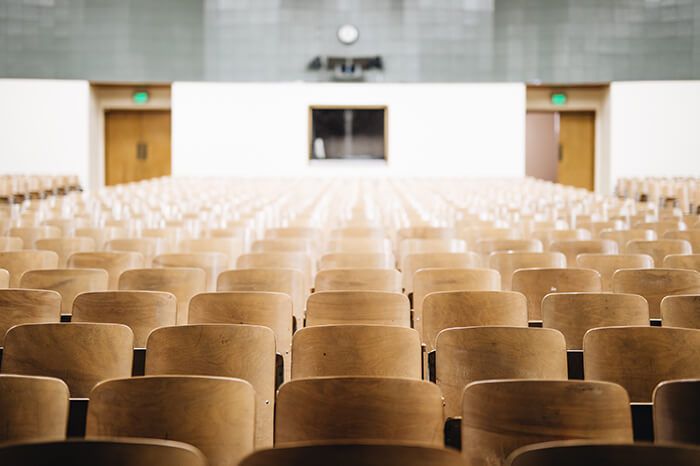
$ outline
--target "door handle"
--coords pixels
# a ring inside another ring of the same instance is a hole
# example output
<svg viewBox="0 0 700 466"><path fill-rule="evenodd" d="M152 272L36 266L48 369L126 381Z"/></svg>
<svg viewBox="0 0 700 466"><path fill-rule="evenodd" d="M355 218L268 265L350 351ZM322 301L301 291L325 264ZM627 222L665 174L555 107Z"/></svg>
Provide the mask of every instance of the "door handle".
<svg viewBox="0 0 700 466"><path fill-rule="evenodd" d="M137 160L146 160L148 155L148 147L146 143L137 143L136 150L136 156Z"/></svg>

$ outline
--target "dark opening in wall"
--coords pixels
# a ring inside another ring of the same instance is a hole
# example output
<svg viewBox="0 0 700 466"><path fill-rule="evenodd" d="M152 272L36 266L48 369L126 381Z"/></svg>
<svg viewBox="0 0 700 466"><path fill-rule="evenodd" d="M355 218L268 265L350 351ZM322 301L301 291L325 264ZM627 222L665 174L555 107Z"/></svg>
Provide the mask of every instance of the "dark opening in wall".
<svg viewBox="0 0 700 466"><path fill-rule="evenodd" d="M387 112L386 107L327 107L310 107L310 130L309 152L311 160L326 159L371 159L386 160L387 153L386 134Z"/></svg>

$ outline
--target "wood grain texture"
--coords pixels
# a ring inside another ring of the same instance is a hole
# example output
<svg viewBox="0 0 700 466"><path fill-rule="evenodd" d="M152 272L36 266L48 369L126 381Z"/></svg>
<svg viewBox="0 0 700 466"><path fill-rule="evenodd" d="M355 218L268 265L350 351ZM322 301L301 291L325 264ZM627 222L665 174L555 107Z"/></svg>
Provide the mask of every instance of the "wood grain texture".
<svg viewBox="0 0 700 466"><path fill-rule="evenodd" d="M73 254L68 258L67 265L68 268L93 268L102 269L106 271L108 275L108 290L117 290L119 278L121 273L127 270L141 268L145 267L145 261L143 256L137 252L99 251L101 252L78 252Z"/></svg>
<svg viewBox="0 0 700 466"><path fill-rule="evenodd" d="M91 389L100 381L118 377L127 377L131 375L133 354L133 333L127 326L116 324L78 323L72 324L50 323L26 324L13 327L6 334L2 365L2 373L46 376L60 378L68 385L71 397L87 397Z"/></svg>
<svg viewBox="0 0 700 466"><path fill-rule="evenodd" d="M9 329L16 325L32 323L60 323L61 303L61 296L58 292L47 290L16 289L0 289L0 346L3 346L4 336Z"/></svg>
<svg viewBox="0 0 700 466"><path fill-rule="evenodd" d="M290 296L292 303L293 314L299 321L303 321L305 302L307 296L303 273L295 269L275 268L258 268L252 269L229 270L220 274L217 284L217 291L260 291L284 293Z"/></svg>
<svg viewBox="0 0 700 466"><path fill-rule="evenodd" d="M241 237L232 237L228 238L206 238L184 239L180 241L179 246L181 252L192 253L205 252L226 254L228 261L228 268L234 268L237 260L244 250L244 239Z"/></svg>
<svg viewBox="0 0 700 466"><path fill-rule="evenodd" d="M494 252L543 252L543 246L542 242L536 239L488 239L486 240L479 240L474 247L474 251L481 255L483 265L488 266L489 255Z"/></svg>
<svg viewBox="0 0 700 466"><path fill-rule="evenodd" d="M613 293L628 293L641 295L646 299L649 305L650 318L660 318L660 303L665 296L700 293L700 272L688 270L674 269L622 269L613 274Z"/></svg>
<svg viewBox="0 0 700 466"><path fill-rule="evenodd" d="M48 269L46 270L29 270L23 274L20 283L20 288L51 290L58 292L61 296L62 300L61 305L61 312L64 314L71 314L74 300L81 293L93 291L100 291L107 290L108 284L108 275L106 271L101 269Z"/></svg>
<svg viewBox="0 0 700 466"><path fill-rule="evenodd" d="M427 344L428 351L435 349L436 336L444 329L455 327L495 326L499 325L524 327L528 327L527 301L524 295L516 292L496 291L448 291L429 293L423 301L423 342Z"/></svg>
<svg viewBox="0 0 700 466"><path fill-rule="evenodd" d="M613 464L617 466L655 466L660 465L693 466L700 463L700 448L689 445L661 445L649 443L613 443L569 441L561 441L523 447L514 452L508 462L508 466L583 466Z"/></svg>
<svg viewBox="0 0 700 466"><path fill-rule="evenodd" d="M666 256L674 254L692 254L692 248L688 241L676 239L661 239L663 240L642 241L638 240L628 242L624 252L636 254L645 254L649 255L653 258L655 266L658 268L664 267L664 260Z"/></svg>
<svg viewBox="0 0 700 466"><path fill-rule="evenodd" d="M119 290L126 290L164 291L175 295L177 302L177 324L184 324L188 322L188 310L190 299L195 295L205 291L206 283L204 270L197 268L178 268L170 267L161 269L136 269L128 270L122 273L119 280Z"/></svg>
<svg viewBox="0 0 700 466"><path fill-rule="evenodd" d="M48 250L57 253L59 260L59 267L64 269L67 265L67 261L71 254L78 252L84 252L95 251L96 248L94 239L87 237L62 237L60 238L49 238L36 240L35 245L37 250Z"/></svg>
<svg viewBox="0 0 700 466"><path fill-rule="evenodd" d="M439 389L435 384L421 380L381 377L325 377L293 380L282 385L278 393L275 429L275 446L288 446L300 442L338 441L349 440L371 440L387 442L409 442L419 445L443 447L443 416L442 397Z"/></svg>
<svg viewBox="0 0 700 466"><path fill-rule="evenodd" d="M586 332L593 328L619 326L650 326L648 304L643 297L633 294L620 294L589 292L570 292L568 293L552 293L545 296L542 303L543 327L555 329L562 332L566 340L567 349L578 350L583 349L583 338Z"/></svg>
<svg viewBox="0 0 700 466"><path fill-rule="evenodd" d="M614 442L632 442L632 424L628 397L623 388L617 385L603 382L543 380L510 380L506 381L485 381L472 383L464 389L462 419L462 454L470 465L502 466L509 454L518 448L529 444L566 439L604 440Z"/></svg>
<svg viewBox="0 0 700 466"><path fill-rule="evenodd" d="M585 253L578 255L576 263L578 267L596 270L601 276L602 290L606 292L612 291L612 276L617 270L625 268L654 268L653 258L646 254L611 254Z"/></svg>
<svg viewBox="0 0 700 466"><path fill-rule="evenodd" d="M608 239L616 241L618 244L618 248L620 252L626 252L626 246L628 242L638 240L648 241L657 239L657 235L655 231L650 229L633 229L631 230L604 230L599 233L599 237L602 239Z"/></svg>
<svg viewBox="0 0 700 466"><path fill-rule="evenodd" d="M521 327L485 327L451 328L442 331L438 334L436 342L436 381L442 392L445 399L445 417L455 417L460 415L463 389L470 383L479 380L500 379L567 379L567 360L565 342L562 334L556 330Z"/></svg>
<svg viewBox="0 0 700 466"><path fill-rule="evenodd" d="M325 325L300 329L294 334L292 342L292 379L311 377L340 376L375 376L415 378L420 379L422 374L420 338L414 329L402 327L378 325Z"/></svg>
<svg viewBox="0 0 700 466"><path fill-rule="evenodd" d="M391 253L379 252L375 253L357 252L339 252L324 254L319 260L319 270L323 270L343 268L382 269L395 269L395 259Z"/></svg>
<svg viewBox="0 0 700 466"><path fill-rule="evenodd" d="M700 379L691 379L689 380L677 380L660 383L655 389L653 395L653 408L654 438L657 443L673 442L700 445Z"/></svg>
<svg viewBox="0 0 700 466"><path fill-rule="evenodd" d="M199 450L185 443L151 439L122 438L82 439L72 438L65 441L16 443L0 447L0 464L21 464L39 466L93 466L97 464L104 466L149 466L158 465L181 466L207 466L206 459Z"/></svg>
<svg viewBox="0 0 700 466"><path fill-rule="evenodd" d="M22 238L24 250L32 250L36 249L35 244L35 240L46 238L59 238L61 235L61 231L58 227L50 226L38 226L34 227L18 227L10 228L9 232L9 236Z"/></svg>
<svg viewBox="0 0 700 466"><path fill-rule="evenodd" d="M700 378L700 330L690 329L654 327L609 327L589 330L583 338L585 376L586 380L604 380L620 384L626 389L632 402L651 402L652 392L658 383L669 380L687 378Z"/></svg>
<svg viewBox="0 0 700 466"><path fill-rule="evenodd" d="M490 255L489 262L489 267L496 270L500 273L501 281L501 289L507 291L512 290L512 280L513 274L517 269L532 268L565 268L567 264L564 254L557 252L545 252L541 253L521 252L495 252Z"/></svg>
<svg viewBox="0 0 700 466"><path fill-rule="evenodd" d="M148 338L145 375L201 375L238 378L249 382L255 390L256 418L255 444L257 448L273 446L273 426L275 391L275 337L271 328L255 325L209 324L166 327L154 330Z"/></svg>
<svg viewBox="0 0 700 466"><path fill-rule="evenodd" d="M233 466L254 449L255 409L255 392L251 384L242 380L222 377L167 375L108 380L98 385L91 393L87 419L86 437L108 436L157 438L180 441L190 444L202 451L211 466Z"/></svg>
<svg viewBox="0 0 700 466"><path fill-rule="evenodd" d="M660 306L661 317L663 326L700 329L700 294L682 295L668 296L662 299Z"/></svg>
<svg viewBox="0 0 700 466"><path fill-rule="evenodd" d="M165 268L196 268L205 271L206 291L216 291L216 281L219 274L228 268L228 258L225 254L219 253L200 252L198 253L172 253L162 254L154 257L152 264L154 268L164 267Z"/></svg>
<svg viewBox="0 0 700 466"><path fill-rule="evenodd" d="M305 289L310 289L313 283L313 269L310 255L304 252L259 252L257 253L250 253L241 255L236 262L236 268L241 269L270 268L285 268L298 270L304 274L305 282Z"/></svg>
<svg viewBox="0 0 700 466"><path fill-rule="evenodd" d="M516 270L513 274L512 285L512 290L525 294L528 304L528 315L530 320L542 320L542 299L549 293L562 292L602 292L602 287L600 275L597 271L591 269L573 268L564 269L560 268L533 268Z"/></svg>
<svg viewBox="0 0 700 466"><path fill-rule="evenodd" d="M409 445L400 445L393 441L391 445L385 444L373 444L367 441L360 443L335 443L328 445L311 445L269 449L255 452L241 462L239 466L355 466L359 465L368 466L465 466L462 458L459 453L451 449Z"/></svg>
<svg viewBox="0 0 700 466"><path fill-rule="evenodd" d="M700 253L700 229L690 229L688 230L673 230L665 232L662 237L665 239L676 239L685 240L689 242L694 253Z"/></svg>
<svg viewBox="0 0 700 466"><path fill-rule="evenodd" d="M446 252L444 253L419 253L409 254L405 256L402 270L402 284L406 293L413 292L414 275L418 270L426 268L476 268L481 267L480 257L472 252Z"/></svg>
<svg viewBox="0 0 700 466"><path fill-rule="evenodd" d="M555 241L550 244L550 251L559 252L563 253L566 257L567 263L569 267L576 267L578 254L589 254L593 253L600 254L618 254L618 244L612 240L601 240L579 240Z"/></svg>
<svg viewBox="0 0 700 466"><path fill-rule="evenodd" d="M306 306L306 326L345 324L365 324L394 325L406 327L410 327L410 306L408 298L400 293L377 291L320 291L309 296Z"/></svg>
<svg viewBox="0 0 700 466"><path fill-rule="evenodd" d="M663 268L674 268L681 269L694 270L700 272L700 254L670 254L665 257L663 263Z"/></svg>
<svg viewBox="0 0 700 466"><path fill-rule="evenodd" d="M401 274L397 270L391 269L372 269L347 268L343 269L336 269L322 270L316 275L315 282L315 291L375 291L398 292L402 292L401 281Z"/></svg>
<svg viewBox="0 0 700 466"><path fill-rule="evenodd" d="M15 251L0 252L0 268L8 271L10 276L9 285L10 288L18 288L20 283L21 276L28 270L53 269L58 268L58 256L55 252L49 251L27 250Z"/></svg>
<svg viewBox="0 0 700 466"><path fill-rule="evenodd" d="M62 381L56 378L1 374L0 379L0 411L2 415L2 421L0 425L0 442L12 442L43 439L65 439L68 419L69 401L69 394L67 385Z"/></svg>
<svg viewBox="0 0 700 466"><path fill-rule="evenodd" d="M160 327L176 325L177 302L174 295L166 292L146 291L112 291L90 292L79 295L74 299L71 322L116 323L128 326L134 334L134 348L145 348L147 338L151 331Z"/></svg>

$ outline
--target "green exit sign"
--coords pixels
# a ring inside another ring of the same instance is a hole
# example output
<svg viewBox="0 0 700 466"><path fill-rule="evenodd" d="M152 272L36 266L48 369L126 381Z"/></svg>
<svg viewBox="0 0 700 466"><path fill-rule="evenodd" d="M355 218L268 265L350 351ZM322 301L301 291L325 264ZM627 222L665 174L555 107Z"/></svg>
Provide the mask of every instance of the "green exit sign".
<svg viewBox="0 0 700 466"><path fill-rule="evenodd" d="M567 102L567 97L566 93L560 92L556 92L551 94L550 99L551 99L551 103L556 106L562 106L566 104Z"/></svg>
<svg viewBox="0 0 700 466"><path fill-rule="evenodd" d="M133 93L132 97L132 101L136 104L145 104L149 102L150 96L148 91L137 91Z"/></svg>

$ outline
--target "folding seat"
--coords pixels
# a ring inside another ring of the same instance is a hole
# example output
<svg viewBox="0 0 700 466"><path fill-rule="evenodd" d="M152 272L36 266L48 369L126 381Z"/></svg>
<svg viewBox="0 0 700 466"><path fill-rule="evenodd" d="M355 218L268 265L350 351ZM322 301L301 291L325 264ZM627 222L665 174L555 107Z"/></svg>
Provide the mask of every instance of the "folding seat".
<svg viewBox="0 0 700 466"><path fill-rule="evenodd" d="M106 242L114 239L127 237L128 233L127 229L119 227L112 227L107 226L103 227L93 227L77 228L74 235L81 237L91 237L95 242L96 251L101 251L104 249Z"/></svg>
<svg viewBox="0 0 700 466"><path fill-rule="evenodd" d="M315 291L375 291L398 292L402 292L401 281L401 273L394 269L363 269L347 268L345 269L332 269L320 271L316 276L315 281Z"/></svg>
<svg viewBox="0 0 700 466"><path fill-rule="evenodd" d="M626 389L632 402L651 402L652 393L657 384L664 381L687 378L700 378L700 330L676 328L642 327L610 327L588 330L583 339L585 378L589 380L604 380L620 384Z"/></svg>
<svg viewBox="0 0 700 466"><path fill-rule="evenodd" d="M521 239L521 234L516 228L509 228L489 226L483 226L481 227L471 227L463 228L459 233L458 237L466 242L467 247L470 249L475 249L479 241L492 240L506 240Z"/></svg>
<svg viewBox="0 0 700 466"><path fill-rule="evenodd" d="M670 442L700 445L700 378L694 379L667 381L659 384L655 389L652 396L653 406L654 438L657 443L665 443Z"/></svg>
<svg viewBox="0 0 700 466"><path fill-rule="evenodd" d="M60 322L61 305L61 295L55 291L45 290L11 289L0 290L0 346L3 346L4 336L9 329L16 325L31 323L56 323Z"/></svg>
<svg viewBox="0 0 700 466"><path fill-rule="evenodd" d="M395 260L392 253L359 253L341 252L325 254L319 259L319 270L323 270L343 268L358 268L395 269Z"/></svg>
<svg viewBox="0 0 700 466"><path fill-rule="evenodd" d="M198 268L172 268L159 269L134 269L125 271L120 275L119 284L119 290L132 290L161 291L171 293L177 298L177 324L187 324L189 301L195 295L206 290L205 272Z"/></svg>
<svg viewBox="0 0 700 466"><path fill-rule="evenodd" d="M652 257L657 268L662 268L666 256L674 254L691 254L692 250L690 243L684 240L664 239L663 240L643 241L629 241L624 252L636 254L646 254Z"/></svg>
<svg viewBox="0 0 700 466"><path fill-rule="evenodd" d="M82 323L42 323L19 325L11 328L5 335L2 368L2 373L45 376L60 378L68 385L71 397L79 398L87 396L94 385L103 380L119 377L127 377L131 375L133 354L133 333L127 326L116 324Z"/></svg>
<svg viewBox="0 0 700 466"><path fill-rule="evenodd" d="M273 238L254 241L252 247L252 252L299 252L308 254L315 257L317 252L317 247L313 240L306 238L290 238Z"/></svg>
<svg viewBox="0 0 700 466"><path fill-rule="evenodd" d="M390 325L411 327L410 310L410 304L408 298L400 293L380 291L319 291L309 296L306 306L306 326L328 325L335 324L367 324Z"/></svg>
<svg viewBox="0 0 700 466"><path fill-rule="evenodd" d="M513 274L512 283L512 290L523 293L527 297L528 307L528 315L530 320L542 320L541 304L542 300L547 294L555 292L600 292L602 287L600 274L596 270L573 268L566 269L558 268L529 268L516 270Z"/></svg>
<svg viewBox="0 0 700 466"><path fill-rule="evenodd" d="M616 241L618 244L618 249L621 253L626 251L626 246L628 242L637 240L644 241L649 241L658 239L655 230L641 229L632 229L630 230L604 230L599 233L599 237L602 239L608 239Z"/></svg>
<svg viewBox="0 0 700 466"><path fill-rule="evenodd" d="M292 338L292 379L311 377L340 376L368 376L401 377L420 379L422 373L420 340L416 330L404 327L377 325L349 325L328 325L304 328L297 331Z"/></svg>
<svg viewBox="0 0 700 466"><path fill-rule="evenodd" d="M305 227L300 226L296 227L292 227L270 228L265 231L265 239L290 238L306 238L316 242L320 242L322 233L320 229L311 227Z"/></svg>
<svg viewBox="0 0 700 466"><path fill-rule="evenodd" d="M648 304L644 298L636 294L585 292L566 292L564 293L552 293L545 296L542 301L542 311L543 327L555 329L561 332L566 340L567 349L580 351L583 347L583 338L586 332L593 328L619 326L650 326Z"/></svg>
<svg viewBox="0 0 700 466"><path fill-rule="evenodd" d="M490 254L494 252L543 252L543 246L540 240L534 239L492 239L488 240L481 240L477 242L474 248L475 252L481 255L482 262L484 265L488 265L488 259Z"/></svg>
<svg viewBox="0 0 700 466"><path fill-rule="evenodd" d="M669 220L665 221L643 222L634 223L633 229L650 229L656 232L658 238L663 238L666 232L672 231L685 230L687 225L681 220Z"/></svg>
<svg viewBox="0 0 700 466"><path fill-rule="evenodd" d="M228 238L208 238L184 239L180 241L179 248L181 252L190 253L197 253L204 252L225 254L228 260L228 264L227 268L235 268L236 261L244 251L244 238L240 237L232 237Z"/></svg>
<svg viewBox="0 0 700 466"><path fill-rule="evenodd" d="M106 271L101 269L48 269L46 270L30 270L24 273L20 281L20 288L51 290L58 292L62 297L61 308L62 314L70 314L72 310L74 298L81 293L93 291L100 291L107 290L108 284L108 276Z"/></svg>
<svg viewBox="0 0 700 466"><path fill-rule="evenodd" d="M378 377L322 377L293 380L282 385L278 392L275 422L275 447L290 446L299 442L364 441L423 445L443 447L443 415L442 396L437 385L426 381L402 378Z"/></svg>
<svg viewBox="0 0 700 466"><path fill-rule="evenodd" d="M631 268L639 269L646 268L654 268L654 263L652 257L646 254L607 254L585 253L578 255L575 263L578 267L596 270L601 275L602 287L603 291L608 292L612 291L612 276L617 270Z"/></svg>
<svg viewBox="0 0 700 466"><path fill-rule="evenodd" d="M234 466L254 449L255 413L255 391L250 383L239 379L220 377L165 375L109 380L99 384L91 391L87 417L86 437L140 437L173 440L187 443L199 449L206 457L210 466Z"/></svg>
<svg viewBox="0 0 700 466"><path fill-rule="evenodd" d="M613 219L606 221L580 222L577 221L577 227L589 230L593 238L598 238L600 233L605 230L623 230L625 227L625 222L619 219Z"/></svg>
<svg viewBox="0 0 700 466"><path fill-rule="evenodd" d="M660 307L662 326L700 329L700 294L680 295L668 296L662 299Z"/></svg>
<svg viewBox="0 0 700 466"><path fill-rule="evenodd" d="M700 460L700 448L689 445L662 445L647 443L609 443L585 441L560 441L532 445L516 450L509 459L508 466L588 466L592 465L605 466L656 466L660 465L691 466L699 464Z"/></svg>
<svg viewBox="0 0 700 466"><path fill-rule="evenodd" d="M159 255L153 258L152 266L155 268L194 268L204 270L206 283L205 288L208 291L216 291L216 281L219 274L228 268L228 259L226 255L219 253L209 253L201 252L199 253L168 253Z"/></svg>
<svg viewBox="0 0 700 466"><path fill-rule="evenodd" d="M591 232L587 230L578 228L579 229L570 229L562 230L552 229L536 230L532 232L532 237L541 241L545 251L549 251L552 243L564 241L591 240L592 238Z"/></svg>
<svg viewBox="0 0 700 466"><path fill-rule="evenodd" d="M569 267L575 267L577 263L577 258L579 254L591 254L591 253L612 255L618 253L618 247L616 242L612 240L568 240L566 241L555 241L550 244L549 251L562 252L566 257L567 263Z"/></svg>
<svg viewBox="0 0 700 466"><path fill-rule="evenodd" d="M440 332L436 339L436 383L441 388L445 401L445 416L450 417L459 416L461 411L461 400L464 389L469 383L480 380L501 379L544 379L567 380L567 361L565 340L560 332L550 329L496 326L490 327L475 327L449 328Z"/></svg>
<svg viewBox="0 0 700 466"><path fill-rule="evenodd" d="M126 270L142 268L145 266L144 256L137 252L99 251L101 252L80 252L74 253L68 258L67 265L68 268L85 268L102 269L106 271L108 275L108 290L118 290L119 275Z"/></svg>
<svg viewBox="0 0 700 466"><path fill-rule="evenodd" d="M462 405L462 453L469 465L503 465L511 452L523 446L542 442L567 439L593 439L612 442L632 442L633 438L631 415L628 396L623 388L613 383L569 380L492 380L471 383L464 390Z"/></svg>
<svg viewBox="0 0 700 466"><path fill-rule="evenodd" d="M496 270L500 273L501 283L501 289L507 291L511 291L512 277L514 272L519 269L528 268L565 268L567 264L564 254L557 252L532 253L528 252L495 252L490 255L489 262L489 267Z"/></svg>
<svg viewBox="0 0 700 466"><path fill-rule="evenodd" d="M665 232L662 237L664 239L676 239L688 241L691 245L692 251L695 253L700 253L700 229L692 229L688 230L673 230Z"/></svg>
<svg viewBox="0 0 700 466"><path fill-rule="evenodd" d="M398 265L400 270L404 270L404 261L408 255L425 253L429 254L466 252L466 244L464 240L451 238L435 239L418 239L412 238L402 240L398 245Z"/></svg>
<svg viewBox="0 0 700 466"><path fill-rule="evenodd" d="M153 258L164 251L164 245L160 239L156 238L119 238L110 240L105 243L104 250L107 251L132 252L140 253L143 257L145 266L150 268Z"/></svg>
<svg viewBox="0 0 700 466"><path fill-rule="evenodd" d="M423 300L423 341L427 346L428 351L435 349L435 339L441 331L449 328L458 327L501 326L528 327L527 302L525 296L520 293L501 291L446 291L429 293Z"/></svg>
<svg viewBox="0 0 700 466"><path fill-rule="evenodd" d="M447 239L455 237L455 230L450 227L422 226L409 227L399 228L396 233L398 242L407 239Z"/></svg>
<svg viewBox="0 0 700 466"><path fill-rule="evenodd" d="M0 238L0 252L11 251L19 251L23 249L23 240L18 237L13 237L5 236Z"/></svg>
<svg viewBox="0 0 700 466"><path fill-rule="evenodd" d="M24 250L22 251L14 251L0 252L0 268L9 271L9 288L18 288L21 276L28 270L51 269L57 268L58 264L58 255L53 251Z"/></svg>
<svg viewBox="0 0 700 466"><path fill-rule="evenodd" d="M700 254L672 254L665 257L663 263L663 268L671 268L693 270L700 272Z"/></svg>
<svg viewBox="0 0 700 466"><path fill-rule="evenodd" d="M115 439L111 438L92 439L72 438L66 441L14 443L0 447L0 464L17 464L43 466L93 466L97 464L104 466L145 466L160 465L183 466L207 466L206 459L199 450L185 443L152 439L130 438Z"/></svg>
<svg viewBox="0 0 700 466"><path fill-rule="evenodd" d="M405 255L402 271L402 284L405 291L408 295L413 292L413 282L415 273L420 269L429 268L479 268L482 264L478 255L472 252L443 252L439 253L416 253Z"/></svg>
<svg viewBox="0 0 700 466"><path fill-rule="evenodd" d="M309 290L313 283L314 267L310 255L303 252L255 252L241 255L236 262L236 268L241 269L272 268L286 268L298 270L304 274L306 284L305 289Z"/></svg>
<svg viewBox="0 0 700 466"><path fill-rule="evenodd" d="M257 448L272 445L275 392L275 334L270 328L254 325L212 324L191 325L164 327L154 330L148 338L145 375L198 375L239 378L248 381L255 390L256 420L255 444Z"/></svg>
<svg viewBox="0 0 700 466"><path fill-rule="evenodd" d="M360 465L369 466L464 466L463 460L459 453L450 449L414 445L386 444L365 443L345 443L325 445L313 445L282 447L257 451L244 459L239 466L356 466Z"/></svg>
<svg viewBox="0 0 700 466"><path fill-rule="evenodd" d="M151 331L160 327L176 325L177 304L175 296L170 293L154 291L124 291L103 291L82 293L77 296L73 302L71 322L94 323L109 323L122 324L130 327L134 335L134 348L145 348L147 338Z"/></svg>
<svg viewBox="0 0 700 466"><path fill-rule="evenodd" d="M414 275L414 292L413 297L414 327L422 334L423 316L423 301L428 294L441 291L496 291L500 289L500 277L497 271L490 269L464 268L428 268L418 270Z"/></svg>
<svg viewBox="0 0 700 466"><path fill-rule="evenodd" d="M329 253L382 253L386 254L391 253L392 250L390 241L385 238L338 238L329 240L326 246L325 251Z"/></svg>
<svg viewBox="0 0 700 466"><path fill-rule="evenodd" d="M61 237L61 231L59 228L52 226L34 226L30 227L18 227L10 228L9 232L9 236L22 238L24 249L36 249L35 245L35 241L39 239L50 238L57 238Z"/></svg>
<svg viewBox="0 0 700 466"><path fill-rule="evenodd" d="M2 421L0 425L0 443L33 440L63 439L66 435L69 407L69 394L67 385L58 378L1 374L0 379L0 411L2 415ZM7 463L0 460L0 464L31 464L29 463Z"/></svg>
<svg viewBox="0 0 700 466"><path fill-rule="evenodd" d="M93 239L88 237L63 237L59 238L50 238L35 240L35 246L37 250L47 250L52 251L58 254L58 264L59 268L65 268L69 257L74 253L79 252L86 252L95 251L95 243Z"/></svg>
<svg viewBox="0 0 700 466"><path fill-rule="evenodd" d="M235 291L230 292L201 293L191 298L189 310L189 324L239 324L260 325L272 329L275 335L277 353L283 356L286 378L291 374L291 344L293 323L292 306L292 300L288 294L275 292L255 292Z"/></svg>
<svg viewBox="0 0 700 466"><path fill-rule="evenodd" d="M665 296L700 293L700 272L688 270L674 269L656 269L622 269L613 274L613 293L629 293L641 295L646 299L649 305L650 319L660 319L660 303Z"/></svg>
<svg viewBox="0 0 700 466"><path fill-rule="evenodd" d="M290 296L292 303L293 314L299 323L303 322L304 308L307 292L303 273L295 269L279 268L257 268L253 269L243 269L226 271L220 274L217 283L217 291L262 291L284 293Z"/></svg>

